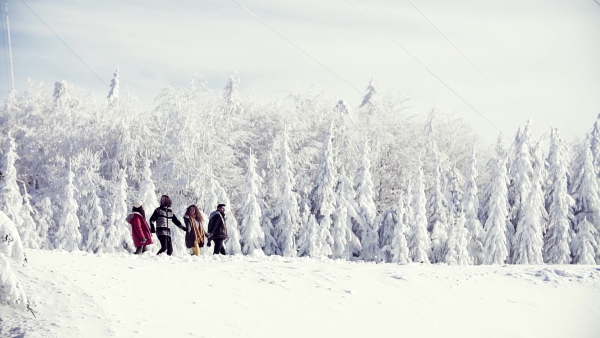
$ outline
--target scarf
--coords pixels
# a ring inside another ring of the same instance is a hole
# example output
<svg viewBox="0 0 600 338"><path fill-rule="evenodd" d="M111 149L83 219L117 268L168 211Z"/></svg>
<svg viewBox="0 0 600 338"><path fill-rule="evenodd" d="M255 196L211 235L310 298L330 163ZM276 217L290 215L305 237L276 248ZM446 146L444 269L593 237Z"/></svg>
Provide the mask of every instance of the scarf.
<svg viewBox="0 0 600 338"><path fill-rule="evenodd" d="M195 243L203 243L204 241L204 230L201 223L198 226L196 223L196 219L190 217L191 224L192 230L194 233L195 239Z"/></svg>

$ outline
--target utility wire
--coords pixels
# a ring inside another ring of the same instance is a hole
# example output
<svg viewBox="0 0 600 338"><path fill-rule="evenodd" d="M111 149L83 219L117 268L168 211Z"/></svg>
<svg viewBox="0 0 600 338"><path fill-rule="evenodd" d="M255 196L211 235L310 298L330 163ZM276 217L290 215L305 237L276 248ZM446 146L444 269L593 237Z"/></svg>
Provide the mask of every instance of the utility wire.
<svg viewBox="0 0 600 338"><path fill-rule="evenodd" d="M350 1L346 0L346 2L352 6L356 10L361 14L379 30L385 35L395 44L402 49L434 77L442 84L453 93L486 121L493 126L499 131L501 129L498 127L471 104L458 93L447 84L431 70L415 56L407 49L400 44L383 29L361 10Z"/></svg>
<svg viewBox="0 0 600 338"><path fill-rule="evenodd" d="M272 31L312 60L318 64L323 68L343 82L355 90L362 95L364 92L359 89L343 78L335 72L297 45L263 20L247 8L242 5L235 0L230 0L241 8Z"/></svg>
<svg viewBox="0 0 600 338"><path fill-rule="evenodd" d="M443 35L460 53L462 55L491 83L499 92L515 106L520 113L525 114L517 104L497 85L491 78L487 76L485 72L470 58L437 26L415 3L411 0L407 0L429 21L429 23L437 29L439 33Z"/></svg>
<svg viewBox="0 0 600 338"><path fill-rule="evenodd" d="M72 54L91 72L95 75L98 80L105 86L110 87L87 63L61 38L54 31L24 0L20 0L46 27Z"/></svg>

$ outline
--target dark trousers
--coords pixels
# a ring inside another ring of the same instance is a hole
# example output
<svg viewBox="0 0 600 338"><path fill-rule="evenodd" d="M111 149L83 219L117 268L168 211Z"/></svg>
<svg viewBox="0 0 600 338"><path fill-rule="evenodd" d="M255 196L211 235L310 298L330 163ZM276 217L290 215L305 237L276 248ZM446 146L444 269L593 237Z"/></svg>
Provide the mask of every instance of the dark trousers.
<svg viewBox="0 0 600 338"><path fill-rule="evenodd" d="M159 235L158 238L160 242L161 246L160 250L157 252L157 256L158 255L166 251L168 256L172 255L173 249L171 239L171 237L167 235Z"/></svg>
<svg viewBox="0 0 600 338"><path fill-rule="evenodd" d="M137 247L136 248L135 254L141 254L146 251L146 246L144 245Z"/></svg>
<svg viewBox="0 0 600 338"><path fill-rule="evenodd" d="M213 239L214 244L214 253L212 254L219 254L226 255L226 253L225 249L223 245L224 239Z"/></svg>

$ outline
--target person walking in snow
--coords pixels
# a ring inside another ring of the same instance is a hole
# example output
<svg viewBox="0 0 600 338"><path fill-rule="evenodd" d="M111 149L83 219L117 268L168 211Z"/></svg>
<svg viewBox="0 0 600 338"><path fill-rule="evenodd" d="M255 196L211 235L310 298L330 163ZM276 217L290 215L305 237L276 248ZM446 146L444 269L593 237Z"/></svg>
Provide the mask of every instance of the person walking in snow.
<svg viewBox="0 0 600 338"><path fill-rule="evenodd" d="M155 209L150 219L151 230L156 233L161 245L161 247L157 254L158 255L166 251L169 256L172 254L173 250L171 235L170 224L172 223L181 229L185 231L186 229L172 212L171 207L171 199L166 195L162 195L160 201L160 207Z"/></svg>
<svg viewBox="0 0 600 338"><path fill-rule="evenodd" d="M205 236L203 225L203 218L201 214L196 205L189 205L184 216L184 221L186 230L186 234L185 239L186 247L192 249L192 255L198 256L200 253L200 248L204 246Z"/></svg>
<svg viewBox="0 0 600 338"><path fill-rule="evenodd" d="M225 204L218 204L217 209L210 214L208 228L208 240L209 238L208 246L210 247L212 241L215 243L214 254L219 254L226 255L226 252L223 243L228 237L226 225L225 212Z"/></svg>
<svg viewBox="0 0 600 338"><path fill-rule="evenodd" d="M147 222L145 218L145 213L142 205L139 202L134 204L132 211L126 218L127 222L131 225L132 230L131 232L133 241L136 248L135 254L141 254L146 251L146 246L153 243L149 227Z"/></svg>

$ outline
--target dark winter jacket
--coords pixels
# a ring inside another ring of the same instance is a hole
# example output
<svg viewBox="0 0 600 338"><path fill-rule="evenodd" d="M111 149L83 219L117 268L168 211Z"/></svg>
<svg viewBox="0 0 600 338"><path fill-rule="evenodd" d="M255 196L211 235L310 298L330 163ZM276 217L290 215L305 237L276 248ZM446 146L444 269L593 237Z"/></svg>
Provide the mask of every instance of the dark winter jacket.
<svg viewBox="0 0 600 338"><path fill-rule="evenodd" d="M170 236L170 224L172 223L181 229L185 231L185 227L183 227L181 223L173 213L170 208L156 208L150 219L150 222L152 229L155 229L157 236Z"/></svg>
<svg viewBox="0 0 600 338"><path fill-rule="evenodd" d="M224 239L228 238L226 223L225 217L218 211L214 211L210 214L208 228L208 232L209 240L218 239Z"/></svg>
<svg viewBox="0 0 600 338"><path fill-rule="evenodd" d="M138 212L134 212L127 216L127 221L131 224L132 230L132 237L135 247L153 244L152 238L150 232L150 230L146 221L142 215ZM141 240L145 238L147 240L144 242Z"/></svg>

